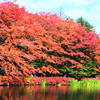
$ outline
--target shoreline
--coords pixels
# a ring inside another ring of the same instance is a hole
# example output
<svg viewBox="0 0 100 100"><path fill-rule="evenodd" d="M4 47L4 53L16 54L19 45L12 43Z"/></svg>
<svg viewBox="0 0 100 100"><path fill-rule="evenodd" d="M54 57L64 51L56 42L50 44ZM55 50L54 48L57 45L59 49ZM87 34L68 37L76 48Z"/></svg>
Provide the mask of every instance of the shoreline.
<svg viewBox="0 0 100 100"><path fill-rule="evenodd" d="M76 78L66 77L25 77L11 76L0 76L0 86L29 86L42 85L43 81L47 82L45 84L49 85L53 85L56 86L58 84L62 84L60 85L66 86L67 85L68 86L69 81L73 79L74 79ZM100 78L82 78L82 80L87 79L95 79L100 80Z"/></svg>

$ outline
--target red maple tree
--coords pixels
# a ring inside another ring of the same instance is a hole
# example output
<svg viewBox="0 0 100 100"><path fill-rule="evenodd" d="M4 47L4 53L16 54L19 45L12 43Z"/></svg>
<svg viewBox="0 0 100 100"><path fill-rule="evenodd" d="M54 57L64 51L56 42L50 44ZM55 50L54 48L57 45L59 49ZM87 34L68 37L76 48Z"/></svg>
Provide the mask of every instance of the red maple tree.
<svg viewBox="0 0 100 100"><path fill-rule="evenodd" d="M75 22L71 19L72 20L64 20L62 19L58 16L53 14L45 13L41 13L35 14L29 13L23 8L17 7L19 6L11 2L0 3L0 69L2 73L1 72L2 75L21 76L29 76L37 71L36 70L32 65L31 67L30 62L35 60L38 59L46 59L46 61L55 64L60 64L64 65L66 62L68 65L68 67L75 68L83 68L82 63L86 61L88 58L93 57L97 58L95 52L96 48L97 36L94 32L86 32L86 28Z"/></svg>

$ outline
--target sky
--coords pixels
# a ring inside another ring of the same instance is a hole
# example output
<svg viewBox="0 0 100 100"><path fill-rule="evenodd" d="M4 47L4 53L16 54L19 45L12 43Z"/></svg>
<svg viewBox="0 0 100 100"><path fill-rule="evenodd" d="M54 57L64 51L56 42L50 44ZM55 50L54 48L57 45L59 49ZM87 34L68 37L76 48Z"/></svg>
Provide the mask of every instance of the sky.
<svg viewBox="0 0 100 100"><path fill-rule="evenodd" d="M93 24L95 31L96 29L97 34L100 34L100 0L17 0L16 3L16 5L17 3L20 7L25 6L27 11L35 13L36 12L49 12L55 14L55 13L59 15L61 15L61 17L66 18L68 18L69 17L74 19L75 20L80 17L82 16L85 20L87 20L92 26ZM3 0L0 0L0 2L3 2ZM14 1L12 0L6 0L9 1Z"/></svg>

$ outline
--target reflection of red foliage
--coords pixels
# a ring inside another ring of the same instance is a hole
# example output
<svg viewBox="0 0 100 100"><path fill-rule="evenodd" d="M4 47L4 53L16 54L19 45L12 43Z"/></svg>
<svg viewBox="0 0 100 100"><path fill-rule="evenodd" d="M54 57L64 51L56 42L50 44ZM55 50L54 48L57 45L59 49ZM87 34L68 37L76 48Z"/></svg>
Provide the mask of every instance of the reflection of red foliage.
<svg viewBox="0 0 100 100"><path fill-rule="evenodd" d="M0 87L0 99L3 100L59 100L57 99L62 100L65 99L65 100L69 99L68 100L72 99L70 100L74 99L75 100L81 100L83 98L87 98L84 96L88 96L88 100L90 96L90 99L93 94L93 98L96 100L100 100L100 91L95 92L97 91L92 92L90 91L89 93L85 91L84 90L81 94L81 91L79 95L79 91L69 91L68 87L64 86L59 87L51 86L50 87L48 86L44 89L40 86L27 86L23 87L19 86L21 87ZM77 95L78 92L78 97ZM60 99L59 98L60 96Z"/></svg>
<svg viewBox="0 0 100 100"><path fill-rule="evenodd" d="M96 100L100 100L100 91L97 93Z"/></svg>
<svg viewBox="0 0 100 100"><path fill-rule="evenodd" d="M0 98L2 98L4 100L34 100L32 99L37 100L57 100L58 94L61 93L59 94L63 94L67 93L68 89L68 87L64 86L58 87L60 88L53 86L47 87L45 90L40 87L42 86L29 86L23 87L19 86L21 87L7 87L9 88L5 87L3 87L1 88L0 86L0 92L1 90L0 94Z"/></svg>

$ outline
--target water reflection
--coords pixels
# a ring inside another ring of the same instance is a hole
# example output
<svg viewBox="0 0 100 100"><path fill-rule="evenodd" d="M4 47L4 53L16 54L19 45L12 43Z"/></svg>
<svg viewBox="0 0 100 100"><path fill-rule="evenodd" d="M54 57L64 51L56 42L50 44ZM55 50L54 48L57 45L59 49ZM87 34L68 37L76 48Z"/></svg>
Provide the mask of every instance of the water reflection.
<svg viewBox="0 0 100 100"><path fill-rule="evenodd" d="M21 87L23 86L17 87L19 86L14 86L12 87L0 87L0 100L100 100L100 91L95 91L95 92L79 90L74 91L74 90L68 87L64 86L59 87L53 86L48 86L45 88L40 87L42 86L29 86Z"/></svg>

